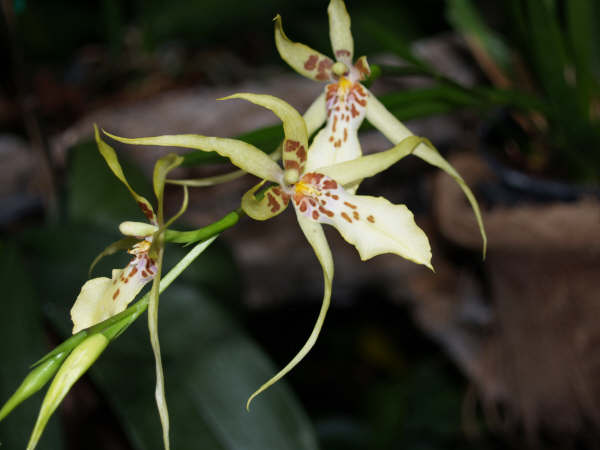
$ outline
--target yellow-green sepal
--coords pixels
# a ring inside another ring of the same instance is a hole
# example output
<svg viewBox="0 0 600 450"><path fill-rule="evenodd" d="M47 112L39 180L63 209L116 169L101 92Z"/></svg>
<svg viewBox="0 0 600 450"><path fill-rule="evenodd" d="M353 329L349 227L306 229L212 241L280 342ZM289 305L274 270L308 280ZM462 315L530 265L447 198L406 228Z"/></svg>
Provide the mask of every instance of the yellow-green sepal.
<svg viewBox="0 0 600 450"><path fill-rule="evenodd" d="M203 136L194 134L172 135L138 138L125 138L113 135L104 131L107 135L116 140L127 144L139 145L177 147L194 149L207 152L215 152L230 159L233 164L241 169L258 177L279 183L282 173L281 168L266 154L251 144L235 139Z"/></svg>
<svg viewBox="0 0 600 450"><path fill-rule="evenodd" d="M345 5L342 0L331 0L328 7L329 27L329 31L333 52L337 60L350 64L353 59L354 44L351 32L351 21Z"/></svg>
<svg viewBox="0 0 600 450"><path fill-rule="evenodd" d="M422 143L415 147L412 153L432 165L441 169L451 176L459 185L467 198L472 208L476 218L482 238L483 244L483 257L485 258L487 246L487 238L478 203L471 190L460 175L440 154L433 145L425 145ZM396 144L401 142L408 137L413 136L409 129L388 111L385 107L375 96L371 94L370 99L367 105L366 117L372 125L388 138L391 142Z"/></svg>
<svg viewBox="0 0 600 450"><path fill-rule="evenodd" d="M282 159L287 183L292 184L296 182L298 178L302 173L307 159L308 135L306 125L300 113L286 102L276 97L269 95L242 93L223 98L225 99L238 98L246 100L270 110L279 117L282 122L284 130L284 139L282 151ZM288 180L290 173L293 173L292 179Z"/></svg>
<svg viewBox="0 0 600 450"><path fill-rule="evenodd" d="M281 57L285 61L296 71L300 74L306 77L314 80L323 82L332 80L331 68L333 65L333 60L317 51L303 44L291 41L285 34L282 27L281 17L278 15L274 18L275 24L275 40L276 46Z"/></svg>
<svg viewBox="0 0 600 450"><path fill-rule="evenodd" d="M332 178L342 185L347 186L365 178L373 176L385 170L403 158L412 153L419 144L431 145L430 141L424 138L414 136L410 136L389 150L372 154L351 160L329 166L319 168L318 172L328 176Z"/></svg>
<svg viewBox="0 0 600 450"><path fill-rule="evenodd" d="M320 333L322 327L330 304L332 283L334 272L333 258L321 225L318 223L306 218L301 214L297 213L298 222L302 230L313 249L323 269L324 285L324 293L321 307L315 324L306 342L300 350L288 364L250 396L245 407L249 410L250 404L255 397L278 381L289 372L307 355L314 345Z"/></svg>
<svg viewBox="0 0 600 450"><path fill-rule="evenodd" d="M149 221L154 223L156 219L153 209L151 205L146 198L136 193L134 189L131 187L126 178L117 157L115 150L101 139L98 128L94 124L94 136L100 152L102 156L113 173L127 188L138 204Z"/></svg>

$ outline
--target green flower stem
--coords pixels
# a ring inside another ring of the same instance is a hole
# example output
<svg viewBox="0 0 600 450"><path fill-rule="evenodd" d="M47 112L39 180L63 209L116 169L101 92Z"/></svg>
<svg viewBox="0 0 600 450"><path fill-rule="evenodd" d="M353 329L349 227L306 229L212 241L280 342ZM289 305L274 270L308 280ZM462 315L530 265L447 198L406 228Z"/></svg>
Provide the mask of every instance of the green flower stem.
<svg viewBox="0 0 600 450"><path fill-rule="evenodd" d="M243 213L240 208L238 210L231 212L219 220L210 225L197 230L181 232L182 231L166 230L165 233L165 241L169 242L189 244L207 239L235 225Z"/></svg>

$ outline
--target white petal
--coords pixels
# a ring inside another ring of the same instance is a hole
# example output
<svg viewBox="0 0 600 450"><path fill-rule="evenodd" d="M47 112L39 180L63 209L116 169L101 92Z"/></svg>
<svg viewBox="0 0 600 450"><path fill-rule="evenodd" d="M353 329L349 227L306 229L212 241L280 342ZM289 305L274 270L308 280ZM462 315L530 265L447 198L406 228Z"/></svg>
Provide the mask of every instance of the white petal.
<svg viewBox="0 0 600 450"><path fill-rule="evenodd" d="M293 197L294 206L298 213L313 221L332 225L337 228L344 239L355 246L363 260L385 253L393 253L415 262L431 268L431 251L427 237L414 221L413 215L406 206L393 204L383 197L377 197L354 195L348 192L332 179L321 174L310 173L305 175L296 186L296 193Z"/></svg>
<svg viewBox="0 0 600 450"><path fill-rule="evenodd" d="M328 119L326 126L317 134L308 152L308 158L304 172L311 172L323 167L355 159L361 156L362 152L358 137L358 130L364 119L369 97L368 91L359 83L353 83L344 78L337 83L326 86L326 104Z"/></svg>

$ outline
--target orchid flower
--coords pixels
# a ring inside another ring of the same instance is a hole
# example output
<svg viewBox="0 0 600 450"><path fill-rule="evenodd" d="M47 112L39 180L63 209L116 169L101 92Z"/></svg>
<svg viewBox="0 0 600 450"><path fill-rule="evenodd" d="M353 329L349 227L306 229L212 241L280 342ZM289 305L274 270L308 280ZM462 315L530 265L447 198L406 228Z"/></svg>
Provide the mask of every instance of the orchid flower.
<svg viewBox="0 0 600 450"><path fill-rule="evenodd" d="M279 214L292 202L300 226L322 266L324 279L324 295L318 319L306 343L288 365L262 386L248 399L248 406L253 398L281 378L303 359L315 343L329 307L334 269L332 256L321 225L326 224L335 227L344 239L356 247L363 261L382 253L393 253L432 269L430 246L426 235L414 222L413 215L405 205L394 205L384 198L358 195L348 191L360 180L380 172L412 152L417 144L431 145L424 139L413 136L387 151L311 170L314 144L309 148L306 123L298 112L284 101L270 95L237 94L226 98L241 98L270 109L282 120L285 138L283 144L283 169L259 148L239 140L197 135L177 135L130 139L107 134L118 141L130 144L172 146L215 152L230 159L233 165L264 180L243 195L242 210L255 220L265 220ZM275 183L256 197L255 193L268 181Z"/></svg>
<svg viewBox="0 0 600 450"><path fill-rule="evenodd" d="M394 144L398 144L413 134L361 83L371 73L366 57L361 55L353 64L354 43L350 28L351 22L343 0L331 0L328 7L330 41L336 61L301 43L292 42L284 33L280 15L275 17L275 42L281 57L299 74L319 82L325 82L326 114L321 115L321 122L314 121L311 125L317 129L326 121L325 127L315 136L311 149L310 161L307 165L309 170L353 159L361 155L361 150L356 133L365 118ZM432 146L422 143L416 146L412 154L443 170L455 179L471 204L479 226L483 242L483 253L485 257L487 240L477 202L471 191L459 174ZM313 119L317 119L317 115L313 113ZM316 108L316 101L312 108Z"/></svg>
<svg viewBox="0 0 600 450"><path fill-rule="evenodd" d="M103 256L124 248L133 257L124 269L113 269L111 278L101 277L88 280L83 286L71 310L71 316L73 323L73 334L105 320L122 311L131 303L146 284L153 279L157 271L156 260L149 254L153 241L153 236L159 228L156 215L151 205L146 198L136 193L127 181L113 149L101 140L97 128L95 134L99 150L112 171L127 188L150 223L124 222L118 227L122 234L128 237L117 242L107 248L94 262L91 268Z"/></svg>
<svg viewBox="0 0 600 450"><path fill-rule="evenodd" d="M153 185L158 204L158 209L156 214L149 201L135 192L128 182L120 165L115 151L100 138L97 128L95 126L95 138L100 152L112 172L126 187L150 223L124 222L120 224L119 229L127 237L109 246L97 257L92 266L102 257L124 248L132 255L132 259L124 269L116 269L112 271L112 278L102 277L91 279L84 284L71 310L71 316L74 324L73 333L77 332L109 318L123 311L149 281L154 280L150 294L148 309L148 324L151 343L155 358L157 381L155 395L163 432L164 449L169 449L169 421L164 388L164 380L158 336L158 312L159 288L164 250L164 231L187 209L188 197L187 187L184 186L184 199L181 209L166 223L164 222L163 199L165 182L168 173L183 162L183 157L172 154L168 154L157 161L154 168Z"/></svg>

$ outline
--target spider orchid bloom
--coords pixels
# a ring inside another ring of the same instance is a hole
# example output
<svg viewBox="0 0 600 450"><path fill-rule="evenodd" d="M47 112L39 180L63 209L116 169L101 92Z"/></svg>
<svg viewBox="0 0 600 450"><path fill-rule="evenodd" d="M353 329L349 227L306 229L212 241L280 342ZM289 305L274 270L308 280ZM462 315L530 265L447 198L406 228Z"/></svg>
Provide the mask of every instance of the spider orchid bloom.
<svg viewBox="0 0 600 450"><path fill-rule="evenodd" d="M95 135L100 152L115 175L127 188L150 223L130 222L120 223L119 230L127 237L111 245L100 254L93 263L90 272L98 260L104 256L125 249L133 257L124 269L113 269L111 278L101 277L90 279L83 286L71 310L71 316L73 323L73 334L105 320L122 311L131 303L146 284L155 278L157 272L156 251L153 247L154 238L160 228L159 220L148 200L135 192L128 182L119 163L115 152L111 147L101 140L97 128ZM155 172L155 186L157 178ZM161 185L164 186L164 177Z"/></svg>
<svg viewBox="0 0 600 450"><path fill-rule="evenodd" d="M360 56L353 65L354 43L350 28L351 22L343 0L331 0L328 7L330 41L336 61L301 43L292 42L284 33L280 15L275 17L275 42L281 57L299 74L319 82L326 82L325 91L314 103L311 109L315 110L321 105L327 112L319 117L312 111L312 118L316 120L311 125L317 129L326 121L325 127L315 136L311 149L311 156L307 166L307 170L314 170L324 166L350 160L360 156L361 150L357 135L357 130L365 118L396 146L412 134L361 82L371 73L365 56ZM477 202L471 191L460 175L437 151L433 146L422 143L415 147L412 153L430 164L443 170L455 179L469 201L476 217L483 240L483 255L485 256L487 240ZM318 117L322 122L315 122Z"/></svg>
<svg viewBox="0 0 600 450"><path fill-rule="evenodd" d="M365 56L360 57L353 65L353 39L350 33L350 19L342 1L332 1L329 6L330 36L336 61L302 44L291 42L283 31L280 15L275 17L275 41L280 54L285 61L302 75L317 81L328 83L322 96L324 100L323 105L326 111L319 126L326 120L326 126L317 134L311 147L312 155L305 168L310 171L324 166L357 158L362 154L357 132L365 117L369 94L367 90L360 82L365 80L370 74L370 69Z"/></svg>
<svg viewBox="0 0 600 450"><path fill-rule="evenodd" d="M363 260L385 253L393 253L432 269L430 245L424 232L415 224L412 213L403 205L394 205L384 198L356 195L347 189L358 181L382 171L410 153L417 144L426 141L413 136L390 150L309 171L314 147L308 149L308 134L305 122L297 111L284 101L269 95L237 94L227 98L241 98L270 109L282 120L285 138L283 144L283 169L258 148L239 140L197 135L177 135L130 139L109 135L114 139L129 144L173 146L216 152L230 159L233 165L264 180L242 196L242 209L251 217L258 220L266 220L280 213L292 202L300 226L322 266L324 278L324 296L318 319L308 340L291 362L249 398L248 405L253 398L289 372L312 348L321 329L330 300L334 269L332 257L321 224L331 225L339 231L343 238L356 247ZM276 183L257 197L255 193L267 181Z"/></svg>

